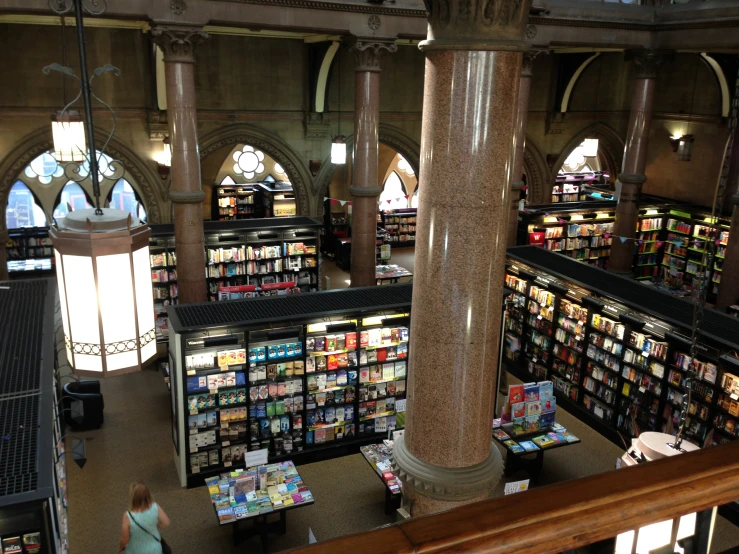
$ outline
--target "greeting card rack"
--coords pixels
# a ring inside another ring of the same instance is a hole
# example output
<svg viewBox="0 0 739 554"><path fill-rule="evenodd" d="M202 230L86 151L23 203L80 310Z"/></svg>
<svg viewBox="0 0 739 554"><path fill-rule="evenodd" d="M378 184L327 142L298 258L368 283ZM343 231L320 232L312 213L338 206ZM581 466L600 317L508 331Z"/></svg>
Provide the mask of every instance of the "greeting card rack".
<svg viewBox="0 0 739 554"><path fill-rule="evenodd" d="M511 354L508 340L504 341L503 359L508 370L526 381L552 379L561 404L617 444L623 444L621 436L634 436L637 431L653 430L673 433L677 430L688 369L694 370L692 401L688 409L686 439L698 444L718 444L739 435L739 359L730 353L739 349L739 321L715 310L707 310L695 360L689 358L693 304L595 268L584 268L572 260L536 247L514 247L509 249L506 280L511 291L506 316L506 329L516 327L508 321L521 321L520 311L511 297L526 294L527 315L520 325L520 348Z"/></svg>
<svg viewBox="0 0 739 554"><path fill-rule="evenodd" d="M404 426L411 292L411 284L320 292L309 295L269 297L223 303L177 305L170 308L170 366L174 440L177 467L182 486L195 486L241 461L245 452L267 449L270 461L289 459L302 463L358 452L359 446L379 441L390 430Z"/></svg>

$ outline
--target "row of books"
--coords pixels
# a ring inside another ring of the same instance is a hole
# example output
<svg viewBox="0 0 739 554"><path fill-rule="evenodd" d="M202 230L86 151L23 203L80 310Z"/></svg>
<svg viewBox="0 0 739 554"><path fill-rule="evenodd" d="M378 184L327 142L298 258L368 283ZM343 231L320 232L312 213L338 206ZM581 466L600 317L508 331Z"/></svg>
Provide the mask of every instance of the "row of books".
<svg viewBox="0 0 739 554"><path fill-rule="evenodd" d="M41 532L32 532L19 535L4 536L1 541L3 554L36 554L41 552Z"/></svg>
<svg viewBox="0 0 739 554"><path fill-rule="evenodd" d="M161 267L176 266L176 256L175 252L164 252L166 253L150 254L150 264L152 269Z"/></svg>

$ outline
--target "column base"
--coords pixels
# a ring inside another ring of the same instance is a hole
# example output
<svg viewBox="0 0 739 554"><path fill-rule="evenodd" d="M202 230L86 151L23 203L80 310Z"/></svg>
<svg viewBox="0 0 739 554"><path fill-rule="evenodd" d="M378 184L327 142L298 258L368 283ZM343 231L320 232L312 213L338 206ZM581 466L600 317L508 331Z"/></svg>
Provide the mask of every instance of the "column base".
<svg viewBox="0 0 739 554"><path fill-rule="evenodd" d="M503 461L499 450L494 447L491 439L491 451L487 459L476 465L458 468L441 467L422 461L409 452L401 435L394 443L392 461L392 466L402 483L406 498L411 501L410 511L414 516L423 515L453 508L458 505L480 501L488 497L489 492L501 479L503 472Z"/></svg>

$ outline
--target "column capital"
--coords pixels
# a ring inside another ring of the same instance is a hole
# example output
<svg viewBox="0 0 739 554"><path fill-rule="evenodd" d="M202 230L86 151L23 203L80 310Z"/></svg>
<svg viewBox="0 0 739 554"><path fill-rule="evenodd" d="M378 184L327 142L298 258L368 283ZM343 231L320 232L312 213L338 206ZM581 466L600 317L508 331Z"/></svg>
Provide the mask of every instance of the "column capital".
<svg viewBox="0 0 739 554"><path fill-rule="evenodd" d="M428 12L428 38L418 46L423 50L476 50L499 51L524 51L529 48L525 40L525 32L531 0L423 0Z"/></svg>
<svg viewBox="0 0 739 554"><path fill-rule="evenodd" d="M386 53L397 53L398 47L394 40L388 39L364 38L352 37L345 42L346 47L354 54L356 64L355 71L360 72L380 72L380 58Z"/></svg>
<svg viewBox="0 0 739 554"><path fill-rule="evenodd" d="M158 25L151 28L151 38L162 50L164 54L164 61L176 63L194 63L194 47L209 38L209 34L200 27L184 26L164 26Z"/></svg>
<svg viewBox="0 0 739 554"><path fill-rule="evenodd" d="M523 53L523 59L521 73L521 77L532 77L532 69L534 60L540 55L547 54L551 51L547 48L539 48L533 47L527 51Z"/></svg>
<svg viewBox="0 0 739 554"><path fill-rule="evenodd" d="M674 60L675 50L659 49L643 48L645 49L630 49L625 51L625 60L632 60L635 64L637 68L637 78L650 79L656 79L659 66L664 62Z"/></svg>

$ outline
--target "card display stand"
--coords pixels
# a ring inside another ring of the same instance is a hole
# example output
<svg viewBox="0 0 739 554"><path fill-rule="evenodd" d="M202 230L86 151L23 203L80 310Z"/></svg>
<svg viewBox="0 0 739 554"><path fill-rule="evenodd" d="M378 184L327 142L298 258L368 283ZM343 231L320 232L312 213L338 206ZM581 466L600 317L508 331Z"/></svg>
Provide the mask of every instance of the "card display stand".
<svg viewBox="0 0 739 554"><path fill-rule="evenodd" d="M551 378L560 403L616 443L622 444L618 434L634 436L637 429L676 433L689 370L693 372L691 404L688 408L687 439L700 446L724 442L739 436L739 360L730 353L739 349L739 322L727 315L708 309L704 318L705 328L711 331L700 336L696 360L689 358L693 305L685 301L595 268L585 269L562 256L534 247L509 247L506 280L509 291L503 358L507 368L526 382ZM509 335L520 341L520 347L511 349ZM522 320L521 305L526 301L526 315Z"/></svg>
<svg viewBox="0 0 739 554"><path fill-rule="evenodd" d="M377 441L378 435L387 436L388 430L404 427L410 313L411 285L393 285L278 297L267 297L239 302L179 305L170 309L170 381L172 388L173 436L186 438L175 442L179 475L183 486L192 486L241 462L245 452L267 448L270 462L292 459L300 463L357 452L361 445Z"/></svg>

